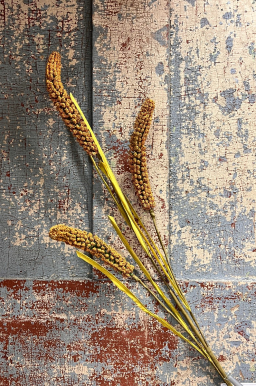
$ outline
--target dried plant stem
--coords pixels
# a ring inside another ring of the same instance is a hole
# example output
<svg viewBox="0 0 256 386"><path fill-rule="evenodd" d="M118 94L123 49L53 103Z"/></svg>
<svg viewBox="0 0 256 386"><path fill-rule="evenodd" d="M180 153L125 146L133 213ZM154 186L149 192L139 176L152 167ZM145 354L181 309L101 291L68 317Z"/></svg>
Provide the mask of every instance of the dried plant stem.
<svg viewBox="0 0 256 386"><path fill-rule="evenodd" d="M134 216L142 230L145 232L146 237L145 235L144 237L149 239L150 243L149 243L151 251L152 251L152 245L164 264L167 270L169 275L166 275L166 277L173 287L179 297L181 298L184 305L188 311L192 311L188 303L177 282L171 266L168 264L162 255L159 249L143 224L141 219L132 206L127 197L126 196L127 201ZM156 255L153 252L154 256ZM171 280L170 278L171 275Z"/></svg>
<svg viewBox="0 0 256 386"><path fill-rule="evenodd" d="M158 230L155 219L155 215L154 210L150 210L150 213L158 238L161 245L166 258L166 260L172 271L169 260L167 252L162 240L160 233ZM189 310L190 314L190 315L198 330L205 345L206 345L209 347L207 342L206 341L198 323L191 309ZM178 286L178 283L177 284Z"/></svg>
<svg viewBox="0 0 256 386"><path fill-rule="evenodd" d="M206 340L200 327L192 311L193 310L189 311L190 315L194 322L204 342L207 347L209 347L209 346Z"/></svg>
<svg viewBox="0 0 256 386"><path fill-rule="evenodd" d="M159 231L158 230L155 219L155 214L153 209L151 209L150 212L151 217L154 225L155 229L156 232L160 243L165 256L167 262L170 267L169 257L167 253L166 249L163 242Z"/></svg>
<svg viewBox="0 0 256 386"><path fill-rule="evenodd" d="M97 145L97 147L101 161L100 170L99 168L95 161L93 163L100 177L110 193L122 215L129 225L134 231L140 243L148 256L149 254L146 245L150 243L144 234L135 220L136 218L134 209L123 194L107 161L105 156L92 132L94 141ZM188 340L181 334L180 338L184 339L200 352L204 356L206 357L219 373L228 386L232 386L230 382L226 380L227 375L205 341L189 316L185 311L176 296L175 297L180 305L180 309L185 315L194 334L190 330L175 308L162 293L147 271L148 276L146 276L170 309L176 316L179 323L192 338L197 342L197 346ZM169 274L171 274L171 283L178 295L182 298L182 302L188 311L190 312L191 310L176 280L169 262L167 254L164 248L163 248L166 258L164 259L154 242L154 247L168 270ZM113 193L110 187L99 170L103 171L103 172L111 182L115 193ZM72 95L71 97L89 128L90 129L89 125ZM135 260L141 268L142 262ZM126 244L121 237L121 239L127 248ZM202 345L202 350L197 348ZM142 223L142 229L146 229ZM199 343L195 337L195 336L199 339ZM149 241L153 240L150 236ZM175 295L173 290L171 294ZM143 265L144 271L145 274L145 268ZM146 234L148 237L148 232Z"/></svg>
<svg viewBox="0 0 256 386"><path fill-rule="evenodd" d="M171 310L166 307L165 305L156 295L142 280L133 273L130 276L137 282L145 288L155 299L165 310L168 314L170 314L179 324L179 321L177 317L173 314ZM198 347L203 353L205 358L208 359L207 353L205 353L205 351L203 347L200 342L199 342L193 337L194 342L196 343Z"/></svg>
<svg viewBox="0 0 256 386"><path fill-rule="evenodd" d="M206 341L199 325L191 309L189 311L190 315L186 312L182 306L182 305L176 296L171 288L169 288L169 290L172 296L180 310L184 315L188 321L190 326L194 332L200 340L203 345L208 351L211 355L214 361L215 357L208 345L207 341ZM164 253L168 264L172 271L168 257L167 252L165 248L159 231L158 230L155 219L155 215L153 210L150 210L150 214L160 243L162 247ZM220 363L217 360L218 364ZM176 282L178 286L179 286L177 282Z"/></svg>
<svg viewBox="0 0 256 386"><path fill-rule="evenodd" d="M197 338L198 338L202 345L205 351L210 359L212 364L222 377L224 381L228 384L230 383L226 380L227 375L212 351L208 345L198 324L192 312L193 311L189 312L193 315L193 321L187 311L182 306L182 305L176 296L170 288L170 290L171 294L178 307L183 314L186 318L188 322L190 327ZM195 322L196 326L195 326L193 322Z"/></svg>
<svg viewBox="0 0 256 386"><path fill-rule="evenodd" d="M164 282L169 288L170 293L172 297L179 309L187 320L190 327L198 339L196 339L189 329L187 325L184 328L184 324L180 323L180 318L177 318L171 310L165 306L163 302L159 300L153 292L141 281L143 285L151 294L164 308L168 313L174 317L177 322L182 325L186 332L191 336L198 346L204 353L204 355L212 364L226 382L226 374L213 354L205 340L202 332L192 312L193 311L189 311L192 315L192 319L186 311L180 302L170 286L164 279L163 275L157 266L155 262L149 253L148 255L152 263ZM91 158L94 166L99 175L118 207L126 221L129 226L129 220L127 216L122 207L113 193L110 187L104 178L95 161L92 156ZM144 239L147 240L147 239L144 234ZM194 322L196 325L195 327Z"/></svg>
<svg viewBox="0 0 256 386"><path fill-rule="evenodd" d="M167 299L156 283L152 278L149 273L140 260L133 250L115 222L114 219L109 216L114 227L123 243L128 251L135 261L139 266L146 277L150 282L161 297L168 307L171 312L175 315L178 322L182 327L198 345L201 340L202 339L197 340L194 335L193 332L192 327L190 331L190 329L186 322L183 319L179 313L175 308L171 302ZM195 328L192 322L192 326L194 330ZM174 300L177 299L174 295ZM182 309L181 305L180 308Z"/></svg>
<svg viewBox="0 0 256 386"><path fill-rule="evenodd" d="M206 353L206 356L221 376L226 383L228 384L230 383L226 380L226 376L227 376L225 372L218 361L213 353L210 349L196 320L189 306L189 310L185 310L184 308L175 294L172 288L168 285L170 293L179 309L187 320L190 328L191 328L193 332L199 340L200 343L199 346L203 345L202 346L203 348ZM185 298L178 284L175 280L175 282L177 285L184 298ZM189 334L191 337L191 335L186 327L185 329ZM159 270L158 268L157 270L161 276L162 278L162 275ZM192 336L193 338L197 343L198 344L198 341ZM155 262L153 262L154 266L157 268L155 264ZM192 313L192 320L190 316ZM183 328L185 326L181 324ZM173 273L174 280L175 278L175 277Z"/></svg>
<svg viewBox="0 0 256 386"><path fill-rule="evenodd" d="M142 285L157 301L166 311L167 312L179 323L179 321L178 319L173 312L164 305L164 304L147 285L138 277L134 274L132 273L130 276L136 281Z"/></svg>
<svg viewBox="0 0 256 386"><path fill-rule="evenodd" d="M212 351L208 348L207 351L200 339L199 343L195 338L194 340L198 346L198 347L203 353L205 358L209 360L213 366L218 372L225 382L226 382L226 374L222 368L220 367L222 366L217 366L215 361L214 360L215 357ZM133 273L132 272L131 276L134 280L141 284L155 299L165 310L168 314L170 314L179 324L179 322L176 317L164 304L146 284L139 278Z"/></svg>
<svg viewBox="0 0 256 386"><path fill-rule="evenodd" d="M129 226L131 227L131 225L129 219L122 206L116 197L113 193L110 186L109 185L105 179L97 164L92 156L90 156L90 158L97 172L103 183L107 189L111 196L117 206L123 217Z"/></svg>

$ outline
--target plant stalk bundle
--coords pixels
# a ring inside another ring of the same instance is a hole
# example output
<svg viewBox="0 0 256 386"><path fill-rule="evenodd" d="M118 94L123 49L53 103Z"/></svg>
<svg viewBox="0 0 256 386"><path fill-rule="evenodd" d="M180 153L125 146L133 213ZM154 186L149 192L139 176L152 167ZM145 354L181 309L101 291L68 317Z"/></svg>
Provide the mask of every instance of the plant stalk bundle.
<svg viewBox="0 0 256 386"><path fill-rule="evenodd" d="M147 258L151 263L159 280L154 280L150 273L136 253L130 245L125 236L113 217L109 216L110 221L134 262L133 266L113 248L95 235L63 224L57 225L51 228L49 234L52 239L63 242L80 249L103 261L106 265L123 275L132 279L150 294L156 303L160 305L166 315L171 317L172 322L152 312L112 273L95 260L77 250L78 257L79 257L104 274L122 291L135 302L137 306L191 346L201 354L215 369L228 386L233 384L210 348L183 293L170 264L167 252L156 224L154 210L155 202L149 181L146 159L146 152L145 141L150 128L155 104L150 98L145 100L136 119L130 141L130 169L135 190L143 209L148 212L154 226L161 248L157 246L138 214L126 196L122 191L96 138L89 124L72 94L68 95L61 82L61 58L59 53L53 52L48 59L46 71L46 82L48 91L53 102L65 123L80 144L88 154L94 167L117 207L125 222L134 233ZM176 328L177 323L181 327L182 332ZM161 286L157 283L160 279Z"/></svg>

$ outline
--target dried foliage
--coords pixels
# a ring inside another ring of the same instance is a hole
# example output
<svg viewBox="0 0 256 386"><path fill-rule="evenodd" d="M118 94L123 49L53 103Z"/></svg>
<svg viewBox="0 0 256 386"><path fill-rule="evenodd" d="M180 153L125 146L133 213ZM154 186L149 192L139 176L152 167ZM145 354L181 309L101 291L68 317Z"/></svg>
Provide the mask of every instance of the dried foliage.
<svg viewBox="0 0 256 386"><path fill-rule="evenodd" d="M136 211L123 193L101 147L73 95L68 96L61 82L60 73L60 55L55 52L50 55L47 65L47 88L53 101L64 121L89 155L99 176L109 192L126 223L136 236L143 250L152 263L155 270L158 274L166 294L153 278L127 240L113 217L109 216L110 221L127 250L134 260L142 278L138 277L134 274L134 267L129 262L110 246L98 237L84 231L61 224L53 226L50 230L49 234L52 239L60 241L83 250L102 260L117 271L134 280L144 287L162 307L182 328L186 335L179 331L168 321L151 312L117 277L103 267L96 261L78 251L76 255L104 274L121 290L134 301L137 306L175 334L188 343L210 362L228 386L242 386L226 373L210 348L176 279L168 259L168 255L156 226L155 215L153 209L155 204L149 181L146 160L146 152L145 143L152 119L154 108L154 102L150 99L145 100L137 117L134 126L134 131L130 140L130 162L134 185L138 196L144 209L149 211L165 257L156 245ZM151 289L145 284L145 280L151 284ZM92 157L97 153L97 160Z"/></svg>

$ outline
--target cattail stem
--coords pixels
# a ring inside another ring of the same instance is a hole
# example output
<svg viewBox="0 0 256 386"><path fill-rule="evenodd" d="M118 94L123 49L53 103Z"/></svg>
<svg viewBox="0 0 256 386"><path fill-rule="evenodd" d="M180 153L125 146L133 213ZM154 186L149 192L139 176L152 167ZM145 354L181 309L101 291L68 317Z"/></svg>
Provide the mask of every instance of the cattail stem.
<svg viewBox="0 0 256 386"><path fill-rule="evenodd" d="M197 338L198 338L202 345L205 351L208 355L211 360L212 361L210 361L215 368L219 373L223 379L226 383L226 384L230 386L231 384L227 379L227 375L212 351L208 345L205 339L201 330L196 321L196 327L193 322L193 321L188 313L182 306L178 299L171 289L170 288L170 292L178 307L183 314L186 318L188 322L190 327ZM195 316L193 319L195 320Z"/></svg>
<svg viewBox="0 0 256 386"><path fill-rule="evenodd" d="M116 197L111 189L111 188L105 179L99 168L97 164L92 156L90 156L90 158L97 172L103 183L107 189L111 196L117 206L123 217L126 221L129 226L130 222L127 216L120 203Z"/></svg>
<svg viewBox="0 0 256 386"><path fill-rule="evenodd" d="M179 321L178 319L172 311L168 309L165 305L155 294L141 279L134 274L132 273L130 276L137 282L141 284L157 301L166 311L168 313L179 323Z"/></svg>
<svg viewBox="0 0 256 386"><path fill-rule="evenodd" d="M189 312L191 317L193 320L203 340L205 344L205 345L209 347L209 345L206 340L200 327L191 309Z"/></svg>

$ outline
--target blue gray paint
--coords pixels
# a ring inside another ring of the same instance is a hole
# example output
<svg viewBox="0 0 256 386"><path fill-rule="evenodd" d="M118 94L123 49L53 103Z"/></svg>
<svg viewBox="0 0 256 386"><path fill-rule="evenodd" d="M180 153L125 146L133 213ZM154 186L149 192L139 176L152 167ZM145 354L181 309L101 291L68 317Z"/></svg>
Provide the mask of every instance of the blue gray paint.
<svg viewBox="0 0 256 386"><path fill-rule="evenodd" d="M207 18L203 17L205 18L203 18L200 20L200 24L201 28L206 27L204 26L210 25L210 24Z"/></svg>
<svg viewBox="0 0 256 386"><path fill-rule="evenodd" d="M229 54L230 52L231 54L231 52L233 45L233 38L230 36L228 36L226 40L226 48Z"/></svg>
<svg viewBox="0 0 256 386"><path fill-rule="evenodd" d="M72 252L64 252L64 245L51 241L47 242L47 233L51 226L59 222L68 222L74 225L88 230L92 229L92 172L87 155L72 137L55 110L46 90L45 81L45 69L48 56L54 49L62 53L62 80L67 89L75 95L89 120L91 120L91 44L90 26L91 24L90 1L78 5L77 22L67 20L70 13L68 4L63 19L48 15L49 5L40 6L37 19L19 30L21 13L15 4L5 3L6 9L13 16L6 18L3 43L0 47L2 61L1 68L2 80L0 101L1 107L1 148L4 155L1 165L1 219L0 223L1 235L0 247L1 277L67 278L82 277L89 271ZM69 64L69 51L73 44L75 65ZM33 17L33 6L27 6L27 16ZM61 34L59 30L62 22L65 28ZM42 37L39 44L36 39L38 33ZM53 125L49 126L49 119L53 120ZM74 213L74 204L79 209ZM73 85L66 86L70 80ZM42 187L40 181L43 177Z"/></svg>
<svg viewBox="0 0 256 386"><path fill-rule="evenodd" d="M4 61L2 66L3 82L0 99L3 118L1 122L1 141L4 154L1 167L1 190L4 194L1 204L1 276L12 278L78 279L90 276L90 269L76 257L72 248L67 252L62 244L46 243L42 233L58 222L68 222L78 227L93 230L108 239L113 233L103 227L103 217L112 212L111 204L103 208L107 195L97 179L92 180L92 171L86 155L71 136L54 110L45 89L45 63L51 50L60 49L63 57L63 84L73 79L69 89L77 98L90 121L93 103L94 111L93 120L98 138L111 148L118 138L104 128L103 109L114 105L119 96L115 89L117 78L112 70L116 63L108 63L94 50L94 89L93 101L91 93L90 4L79 4L77 28L60 31L60 25L66 21L47 15L48 6L42 6L41 23L32 24L23 30L30 43L24 43L24 35L13 36L19 15L13 11L5 26L4 46L0 47ZM213 96L200 90L200 67L193 62L193 52L189 48L187 55L183 57L180 50L179 21L178 16L171 30L171 74L172 80L170 150L170 209L178 216L180 229L190 228L200 248L207 248L213 257L213 265L200 264L194 255L191 267L186 267L186 253L190 245L177 234L177 244L172 246L172 263L176 274L182 282L189 301L216 354L232 355L227 349L243 347L245 356L239 356L239 362L234 364L234 375L240 377L241 372L246 381L255 381L254 372L248 365L254 358L253 351L248 352L248 342L254 339L255 287L251 282L255 277L255 269L249 264L234 257L234 250L242 251L247 240L252 240L255 236L253 228L254 210L242 213L236 218L236 170L233 175L234 185L217 193L226 201L221 209L213 202L214 194L199 174L210 166L205 159L205 129L196 125L198 102L205 106ZM54 326L44 336L28 332L24 337L25 347L13 332L8 338L7 352L1 342L0 351L6 354L0 358L1 368L15 379L23 365L23 385L34 386L35 366L31 367L31 362L44 371L36 373L37 381L51 386L56 384L97 385L97 380L106 368L115 384L115 361L95 362L95 354L104 348L101 342L88 344L93 334L111 325L117 313L128 315L120 332L129 335L141 321L140 313L126 296L93 274L93 282L98 286L97 293L87 297L74 291L68 298L62 289L50 290L46 282L38 299L32 289L34 282L28 279L15 300L7 287L1 288L2 309L1 316L7 320L39 320L42 324ZM180 341L178 347L171 354L167 344L160 353L155 349L152 353L156 383L162 386L172 383L173 379L186 386L192 382L202 386L219 385L220 380L203 359L199 358ZM244 95L237 97L233 88L222 90L225 106L218 104L223 116L231 116L246 102L254 103L255 97L250 91L250 84L248 80L244 84ZM191 163L181 164L181 143L185 135L193 147L195 137L203 141L194 151L201 159L197 181L190 178ZM220 152L212 161L227 164L226 150L235 139L226 127L210 127L218 140ZM235 121L238 138L243 141L244 149L234 154L234 159L247 156L251 150L247 147L248 133L245 121L239 118ZM101 38L104 48L109 49L106 43L107 28L96 27L94 31L94 43ZM58 343L57 352L47 347L51 361L38 358L37 354L46 352L45 339ZM169 30L164 26L152 36L162 46L167 45L163 35ZM136 369L146 378L152 369L138 361ZM78 63L70 66L67 60L72 42ZM183 63L185 67L185 85L188 101L184 102L181 96ZM20 221L21 225L17 232L26 238L18 245L14 245L15 227ZM154 306L147 296L134 286L133 289L153 311ZM190 180L191 190L184 196L180 182ZM210 57L210 65L215 65L219 55L216 42L214 51ZM15 58L14 49L10 56L5 47L20 47L21 57ZM38 33L43 35L39 54L37 45L33 38ZM254 42L248 45L248 54L255 56ZM189 198L201 197L202 192L206 194L194 206ZM165 362L154 364L161 354L168 358ZM226 217L227 209L231 210L235 219L230 221ZM227 21L232 20L232 12L227 12L222 17ZM159 62L155 72L161 76L164 70ZM210 207L214 215L206 215L205 207ZM225 48L231 52L233 42L229 41ZM78 349L72 349L74 342L82 342ZM76 203L82 211L76 213L73 209ZM189 368L189 378L180 378ZM52 308L46 312L45 298ZM151 321L145 320L145 326L150 330ZM79 353L79 361L73 358L74 351ZM202 127L209 122L205 113ZM53 119L52 127L46 125L49 118ZM194 8L196 0L186 0ZM114 151L110 149L109 158L114 159ZM79 371L83 364L89 373ZM125 141L120 148L125 150L128 145ZM207 382L198 380L207 374ZM202 28L210 26L203 20ZM118 129L113 121L111 129ZM33 15L31 6L28 12ZM221 336L224 329L228 332ZM92 372L95 379L89 377ZM140 94L144 89L138 88ZM40 186L41 176L44 180Z"/></svg>
<svg viewBox="0 0 256 386"><path fill-rule="evenodd" d="M219 193L226 201L223 208L219 208L214 202L214 194L211 189L200 175L200 170L207 168L204 158L207 148L203 147L205 134L203 129L204 125L208 126L207 115L204 116L204 123L200 128L195 122L197 114L197 107L196 100L200 98L201 103L208 103L207 95L200 94L200 70L198 66L193 64L193 56L189 49L187 56L183 57L180 52L179 23L178 17L172 26L171 43L171 86L172 90L171 103L170 164L170 206L174 216L177 216L180 228L186 227L194 236L198 248L207 248L213 259L214 263L212 267L207 264L198 263L196 254L190 266L186 268L186 254L189 248L186 240L181 239L181 230L176 235L178 239L176 244L172 246L172 260L177 276L182 279L193 278L203 278L207 280L228 280L235 277L255 277L255 268L251 266L250 262L239 261L233 257L236 250L242 251L248 240L254 240L254 212L241 214L236 218L236 195L239 189L236 185L235 173L232 188ZM194 138L201 139L199 147L194 149L197 157L201 157L201 169L199 168L197 181L190 178L190 167L194 164L183 163L179 160L182 158L181 139L186 137L193 147ZM231 88L222 91L220 95L225 99L225 106L218 104L223 115L230 115L240 109L242 102L248 100L250 89L246 82L245 87L245 94L241 97L235 96L235 89ZM217 130L213 125L212 129L219 138L219 150L220 154L217 159L214 155L212 162L227 163L225 151L236 138L229 133L228 128L222 127ZM244 157L250 150L247 146L246 127L242 126L242 121L238 119L238 135L243 136L244 148ZM185 194L182 188L182 181L190 181L190 191ZM227 207L233 214L233 220L227 220L225 215ZM208 216L205 211L208 206L215 215ZM186 91L186 102L181 96L181 88ZM200 197L193 206L190 200L194 197ZM181 83L181 68L186 84ZM170 227L172 233L172 218L170 218ZM206 197L202 198L202 192L206 193ZM183 175L180 180L177 175ZM244 188L250 190L250 187Z"/></svg>

